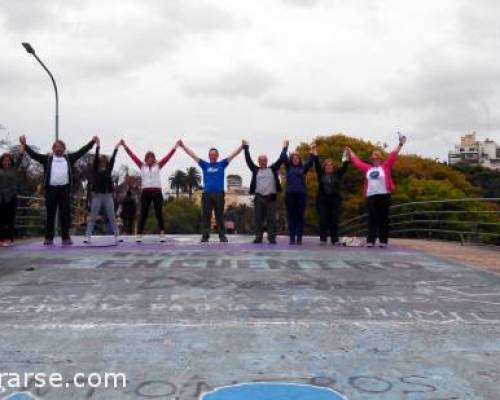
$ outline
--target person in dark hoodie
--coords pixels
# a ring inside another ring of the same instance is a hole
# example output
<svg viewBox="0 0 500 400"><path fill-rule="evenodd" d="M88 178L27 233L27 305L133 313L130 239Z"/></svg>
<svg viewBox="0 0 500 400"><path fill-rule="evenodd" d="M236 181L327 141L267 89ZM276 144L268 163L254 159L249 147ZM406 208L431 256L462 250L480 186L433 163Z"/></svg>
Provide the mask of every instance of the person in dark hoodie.
<svg viewBox="0 0 500 400"><path fill-rule="evenodd" d="M130 189L128 189L125 196L122 201L121 206L121 210L120 215L123 221L123 231L128 235L134 234L134 227L137 211L137 203Z"/></svg>
<svg viewBox="0 0 500 400"><path fill-rule="evenodd" d="M12 245L14 240L14 234L15 218L17 207L17 198L19 182L18 169L22 161L24 153L24 148L22 145L16 161L11 153L4 153L0 158L0 246L6 247Z"/></svg>
<svg viewBox="0 0 500 400"><path fill-rule="evenodd" d="M74 164L91 149L98 140L97 136L94 136L91 141L77 151L70 153L66 153L66 146L64 142L60 140L56 140L52 147L52 153L48 154L42 154L34 151L26 142L26 138L24 135L20 137L20 142L25 148L27 154L36 161L43 165L44 173L44 184L46 204L46 228L44 245L53 245L55 225L56 212L59 212L61 228L62 245L71 245L72 243L69 231L71 224L71 192L73 172L72 171Z"/></svg>
<svg viewBox="0 0 500 400"><path fill-rule="evenodd" d="M262 243L263 239L264 225L267 222L267 233L268 241L272 244L276 244L276 203L277 193L282 191L280 181L278 176L279 170L286 158L288 146L288 140L285 140L283 146L279 159L270 166L268 166L268 160L266 155L260 155L258 158L258 167L253 161L250 155L249 148L249 142L243 141L246 163L252 173L252 177L249 194L255 194L254 201L255 222L256 236L253 243Z"/></svg>
<svg viewBox="0 0 500 400"><path fill-rule="evenodd" d="M306 174L313 165L315 157L316 146L313 143L311 146L309 159L304 164L299 153L294 152L285 158L287 186L285 196L285 200L287 211L290 245L301 245L304 228L304 217L307 195L305 180Z"/></svg>
<svg viewBox="0 0 500 400"><path fill-rule="evenodd" d="M341 181L343 176L347 170L349 163L348 157L343 157L342 165L338 168L334 163L332 159L328 158L321 162L315 153L315 166L318 182L318 193L316 201L316 205L319 216L320 234L320 244L326 244L329 235L333 245L337 244L339 239L338 234L338 227L341 210L342 199L341 196Z"/></svg>
<svg viewBox="0 0 500 400"><path fill-rule="evenodd" d="M112 173L116 157L120 144L119 142L115 147L113 153L110 159L105 155L100 155L100 140L97 138L96 147L96 152L93 163L92 174L92 194L91 209L85 237L84 243L90 243L95 224L101 210L103 207L115 238L115 243L120 242L119 233L116 221L113 194L114 189Z"/></svg>

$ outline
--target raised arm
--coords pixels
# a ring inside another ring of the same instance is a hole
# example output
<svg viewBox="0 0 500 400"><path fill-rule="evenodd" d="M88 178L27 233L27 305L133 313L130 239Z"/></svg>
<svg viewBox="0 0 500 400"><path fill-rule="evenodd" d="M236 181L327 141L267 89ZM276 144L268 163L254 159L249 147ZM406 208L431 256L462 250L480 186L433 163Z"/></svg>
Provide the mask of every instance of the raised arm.
<svg viewBox="0 0 500 400"><path fill-rule="evenodd" d="M318 179L322 179L321 178L323 175L323 170L320 162L319 157L315 157L314 162L314 164L316 172Z"/></svg>
<svg viewBox="0 0 500 400"><path fill-rule="evenodd" d="M142 168L143 164L143 163L136 155L127 145L123 139L120 142L120 143L124 148L127 153L134 163L140 168Z"/></svg>
<svg viewBox="0 0 500 400"><path fill-rule="evenodd" d="M308 159L304 165L304 173L307 173L309 170L313 165L318 157L317 152L316 144L313 143L310 148L310 155Z"/></svg>
<svg viewBox="0 0 500 400"><path fill-rule="evenodd" d="M278 160L273 163L272 168L275 168L273 169L278 170L285 161L287 159L288 145L289 144L288 140L284 140L283 145L283 147L279 157Z"/></svg>
<svg viewBox="0 0 500 400"><path fill-rule="evenodd" d="M115 146L114 150L110 159L109 166L109 171L112 172L116 160L116 156L120 146L120 142L118 142Z"/></svg>
<svg viewBox="0 0 500 400"><path fill-rule="evenodd" d="M159 167L160 169L168 162L175 152L177 148L179 145L179 143L177 142L174 147L172 147L168 154L163 157L159 162Z"/></svg>
<svg viewBox="0 0 500 400"><path fill-rule="evenodd" d="M350 161L344 161L340 167L340 168L337 169L337 175L340 177L342 177L346 172L348 168Z"/></svg>
<svg viewBox="0 0 500 400"><path fill-rule="evenodd" d="M390 168L392 168L396 161L401 150L403 146L406 142L406 136L399 135L399 142L397 146L395 148L388 156L385 162L386 165Z"/></svg>
<svg viewBox="0 0 500 400"><path fill-rule="evenodd" d="M35 151L28 145L27 146L26 138L23 134L19 139L21 146L23 146L27 154L34 160L44 165L48 160L48 156L43 154L41 154Z"/></svg>
<svg viewBox="0 0 500 400"><path fill-rule="evenodd" d="M350 159L354 166L358 169L363 172L367 172L371 167L371 165L366 163L359 159L359 158L350 147L345 148L349 151Z"/></svg>
<svg viewBox="0 0 500 400"><path fill-rule="evenodd" d="M227 158L228 162L231 162L235 157L239 155L239 153L243 150L244 146L244 142L243 140L239 147L232 152Z"/></svg>
<svg viewBox="0 0 500 400"><path fill-rule="evenodd" d="M189 156L199 165L200 159L196 153L186 146L182 140L179 140L178 142L178 146L180 146L186 153Z"/></svg>
<svg viewBox="0 0 500 400"><path fill-rule="evenodd" d="M93 162L93 170L96 171L97 171L99 166L100 148L100 142L99 138L96 142L96 150Z"/></svg>
<svg viewBox="0 0 500 400"><path fill-rule="evenodd" d="M249 150L249 143L245 140L244 139L243 144L245 159L246 163L248 167L252 172L256 170L258 168L252 159Z"/></svg>
<svg viewBox="0 0 500 400"><path fill-rule="evenodd" d="M98 136L94 136L91 141L90 141L85 145L75 152L68 154L68 159L71 164L75 163L79 159L91 150L94 145L98 140Z"/></svg>

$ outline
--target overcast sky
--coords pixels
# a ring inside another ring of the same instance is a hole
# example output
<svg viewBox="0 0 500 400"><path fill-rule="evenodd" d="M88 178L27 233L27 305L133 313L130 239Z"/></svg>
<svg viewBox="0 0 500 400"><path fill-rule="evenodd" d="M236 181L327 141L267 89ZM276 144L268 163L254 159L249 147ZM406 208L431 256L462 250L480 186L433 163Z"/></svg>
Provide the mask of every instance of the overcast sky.
<svg viewBox="0 0 500 400"><path fill-rule="evenodd" d="M282 139L288 136L293 147L316 136L340 132L357 137L395 144L398 129L410 136L406 152L444 159L461 134L474 128L481 138L490 137L500 142L499 94L497 88L500 76L500 2L495 0L350 0L278 0L256 1L230 0L46 0L0 0L0 124L6 126L14 138L24 132L32 143L47 151L53 139L54 97L48 76L20 45L22 41L30 42L55 75L60 90L60 135L73 150L97 133L102 137L103 150L111 149L121 136L141 155L151 148L161 157L180 136L204 158L209 147L218 146L223 156L237 147L242 138L249 139L253 155L265 152L272 158L279 154ZM187 167L193 163L180 151L167 166L163 183L174 169ZM248 180L248 172L241 157L230 166L229 172L239 172ZM122 153L118 162L128 161Z"/></svg>

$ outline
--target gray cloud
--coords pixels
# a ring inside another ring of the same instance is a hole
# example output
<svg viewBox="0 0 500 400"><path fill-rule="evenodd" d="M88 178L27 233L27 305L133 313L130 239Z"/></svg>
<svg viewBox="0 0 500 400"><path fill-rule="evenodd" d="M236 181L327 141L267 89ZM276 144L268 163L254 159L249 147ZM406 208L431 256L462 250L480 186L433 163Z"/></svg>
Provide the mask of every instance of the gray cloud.
<svg viewBox="0 0 500 400"><path fill-rule="evenodd" d="M266 107L292 112L334 113L369 112L367 113L377 112L384 108L384 103L377 100L359 96L345 96L327 101L307 100L296 98L268 98L261 102Z"/></svg>
<svg viewBox="0 0 500 400"><path fill-rule="evenodd" d="M266 71L254 66L244 64L212 77L193 77L183 83L182 88L185 94L191 97L202 96L213 96L225 98L258 98L262 96L272 89L276 84L276 80L271 74Z"/></svg>
<svg viewBox="0 0 500 400"><path fill-rule="evenodd" d="M0 4L0 20L4 20L4 26L16 39L21 33L24 41L42 35L42 41L47 31L58 38L56 47L41 49L72 79L118 76L123 73L128 73L144 67L165 57L170 57L181 45L187 36L236 29L246 25L248 21L241 21L218 7L203 1L187 0L175 0L166 2L158 0L139 2L129 0L117 1L113 0L80 2L73 0L59 0L47 1L33 0L11 1L3 0ZM33 45L37 48L38 41L34 40Z"/></svg>

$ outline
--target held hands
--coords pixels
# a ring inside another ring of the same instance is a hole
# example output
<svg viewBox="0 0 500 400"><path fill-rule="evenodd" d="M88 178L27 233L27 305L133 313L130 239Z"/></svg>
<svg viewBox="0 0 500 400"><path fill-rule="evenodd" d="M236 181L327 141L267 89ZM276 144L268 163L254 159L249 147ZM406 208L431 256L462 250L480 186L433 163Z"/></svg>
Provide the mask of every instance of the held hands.
<svg viewBox="0 0 500 400"><path fill-rule="evenodd" d="M179 139L176 143L176 147L180 147L184 149L184 144L182 140L183 139Z"/></svg>
<svg viewBox="0 0 500 400"><path fill-rule="evenodd" d="M310 153L317 156L318 155L317 150L316 144L314 143L313 142L310 146Z"/></svg>
<svg viewBox="0 0 500 400"><path fill-rule="evenodd" d="M283 147L286 148L289 146L289 140L287 139L286 138L283 142Z"/></svg>
<svg viewBox="0 0 500 400"><path fill-rule="evenodd" d="M19 141L22 146L26 146L26 137L27 136L23 135L19 137Z"/></svg>
<svg viewBox="0 0 500 400"><path fill-rule="evenodd" d="M249 142L247 140L243 139L242 142L242 146L248 146L249 144Z"/></svg>
<svg viewBox="0 0 500 400"><path fill-rule="evenodd" d="M96 144L98 145L96 146L100 146L100 141L98 136L93 136L92 141Z"/></svg>
<svg viewBox="0 0 500 400"><path fill-rule="evenodd" d="M407 141L407 137L404 135L402 135L399 131L397 132L399 141L399 146L402 147L406 142Z"/></svg>

